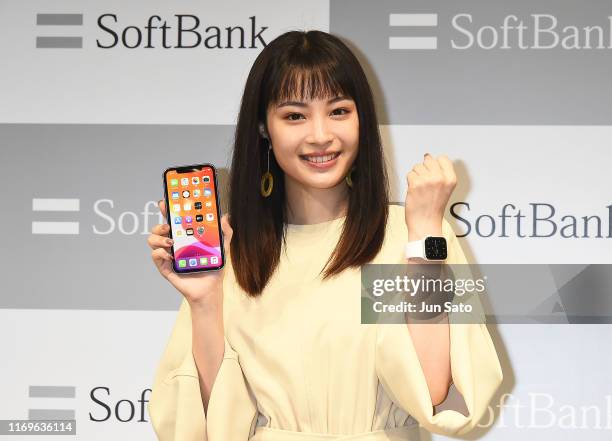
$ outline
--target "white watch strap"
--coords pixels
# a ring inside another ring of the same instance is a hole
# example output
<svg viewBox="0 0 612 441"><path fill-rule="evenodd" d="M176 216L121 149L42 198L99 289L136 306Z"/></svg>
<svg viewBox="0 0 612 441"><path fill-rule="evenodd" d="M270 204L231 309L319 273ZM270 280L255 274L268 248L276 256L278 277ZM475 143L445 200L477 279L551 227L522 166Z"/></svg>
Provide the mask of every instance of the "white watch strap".
<svg viewBox="0 0 612 441"><path fill-rule="evenodd" d="M412 241L407 242L405 246L405 255L407 259L413 258L417 258L426 259L425 253L425 249L424 245L425 241L423 238L422 240Z"/></svg>

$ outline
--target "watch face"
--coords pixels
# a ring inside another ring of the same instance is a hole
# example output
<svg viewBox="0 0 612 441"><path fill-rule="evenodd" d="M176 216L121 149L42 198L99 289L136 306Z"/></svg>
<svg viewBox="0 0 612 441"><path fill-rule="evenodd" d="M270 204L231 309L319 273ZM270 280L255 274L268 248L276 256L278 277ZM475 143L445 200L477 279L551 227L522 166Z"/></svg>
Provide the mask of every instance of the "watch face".
<svg viewBox="0 0 612 441"><path fill-rule="evenodd" d="M425 254L427 259L432 260L445 260L447 257L447 246L445 237L430 236L425 238Z"/></svg>

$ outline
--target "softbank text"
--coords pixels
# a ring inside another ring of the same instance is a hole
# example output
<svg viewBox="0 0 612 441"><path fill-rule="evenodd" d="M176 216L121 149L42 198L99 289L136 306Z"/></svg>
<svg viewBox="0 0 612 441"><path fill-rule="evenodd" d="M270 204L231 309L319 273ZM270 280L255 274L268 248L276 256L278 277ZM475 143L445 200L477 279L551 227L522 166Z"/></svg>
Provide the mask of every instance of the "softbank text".
<svg viewBox="0 0 612 441"><path fill-rule="evenodd" d="M607 205L604 213L578 216L568 213L558 213L554 205L542 202L529 203L529 208L524 210L510 203L503 204L498 213L475 213L468 202L455 202L450 207L450 214L465 228L464 232L456 234L461 238L473 234L480 237L521 238L545 238L554 237L572 239L587 238L608 239L612 238L612 205Z"/></svg>
<svg viewBox="0 0 612 441"><path fill-rule="evenodd" d="M501 23L497 25L480 25L476 23L472 15L468 13L460 13L452 17L452 28L461 34L451 39L451 48L456 49L483 49L487 50L496 49L537 49L541 50L552 49L572 50L585 49L612 49L612 16L607 16L607 22L601 25L585 26L580 27L573 25L560 26L556 17L550 14L530 14L530 19L524 20L515 15L506 15Z"/></svg>
<svg viewBox="0 0 612 441"><path fill-rule="evenodd" d="M262 35L268 26L257 27L255 15L249 17L250 23L245 26L230 26L221 28L217 26L203 26L198 16L187 14L173 14L175 25L171 27L166 20L157 15L151 15L143 26L120 24L117 14L109 14L100 15L97 22L99 28L104 32L105 37L96 39L97 47L105 49L120 47L131 49L141 48L150 49L187 49L194 48L217 49L261 49L267 45Z"/></svg>

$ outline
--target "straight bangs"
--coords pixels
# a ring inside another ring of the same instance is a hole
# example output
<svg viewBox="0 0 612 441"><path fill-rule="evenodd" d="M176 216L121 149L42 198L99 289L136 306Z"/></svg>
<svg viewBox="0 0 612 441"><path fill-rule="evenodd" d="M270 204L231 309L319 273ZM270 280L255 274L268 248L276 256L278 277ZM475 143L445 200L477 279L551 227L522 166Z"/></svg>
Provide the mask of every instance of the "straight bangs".
<svg viewBox="0 0 612 441"><path fill-rule="evenodd" d="M336 62L327 62L323 60L319 60L318 64L305 65L301 63L281 65L276 73L280 78L280 82L272 79L270 83L270 92L264 96L271 97L266 106L279 104L286 101L309 101L319 99L323 100L340 96L354 99L354 93L351 89L351 83L348 78L348 72L343 71Z"/></svg>
<svg viewBox="0 0 612 441"><path fill-rule="evenodd" d="M343 96L354 100L355 92L350 71L342 67L338 60L334 59L324 52L305 52L303 46L293 52L282 62L270 66L272 71L267 77L262 87L264 108L267 110L270 105L274 106L286 101L300 101L304 102L319 99L323 100L333 98L337 96ZM265 120L265 115L261 115L261 119Z"/></svg>

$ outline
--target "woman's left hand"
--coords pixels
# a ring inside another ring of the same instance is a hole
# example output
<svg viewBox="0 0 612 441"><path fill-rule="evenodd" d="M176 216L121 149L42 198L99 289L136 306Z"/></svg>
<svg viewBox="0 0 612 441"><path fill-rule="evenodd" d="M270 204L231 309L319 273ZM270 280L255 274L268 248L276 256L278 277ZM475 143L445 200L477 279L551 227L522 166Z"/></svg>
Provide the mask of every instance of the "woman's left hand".
<svg viewBox="0 0 612 441"><path fill-rule="evenodd" d="M414 166L406 176L408 184L405 206L405 218L408 229L409 241L419 240L429 235L436 236L442 236L442 223L446 206L455 187L457 180L453 165L447 156L443 155L435 158L426 152L423 162Z"/></svg>

